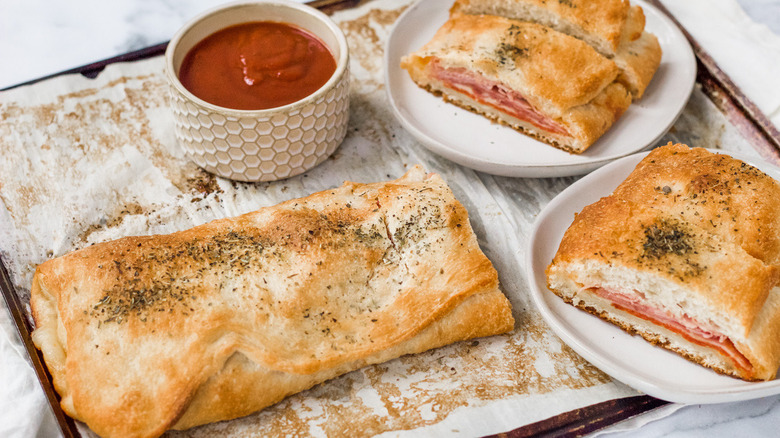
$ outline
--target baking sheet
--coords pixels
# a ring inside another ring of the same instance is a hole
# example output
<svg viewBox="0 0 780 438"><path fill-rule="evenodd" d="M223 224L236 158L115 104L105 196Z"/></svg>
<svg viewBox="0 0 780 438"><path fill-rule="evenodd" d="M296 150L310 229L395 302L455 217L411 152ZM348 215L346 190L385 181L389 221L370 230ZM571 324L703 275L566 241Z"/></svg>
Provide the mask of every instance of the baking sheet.
<svg viewBox="0 0 780 438"><path fill-rule="evenodd" d="M333 16L346 32L352 50L352 82L350 134L331 159L307 174L275 183L243 184L215 178L186 161L174 141L160 58L109 66L95 81L79 76L60 77L3 93L0 105L5 118L0 125L0 251L13 287L26 307L33 268L42 261L92 243L125 235L167 233L221 217L231 216L338 185L344 180L367 182L399 177L411 164L420 163L444 177L467 208L482 248L498 269L502 288L513 303L517 327L511 334L461 343L356 371L291 397L260 413L241 419L170 434L193 436L278 434L331 435L354 431L354 435L435 433L470 436L502 432L577 409L638 394L608 377L577 356L550 331L531 304L522 267L525 240L540 209L577 178L519 179L496 177L471 171L430 153L405 132L394 119L386 102L381 67L382 47L394 20L411 2L377 0ZM671 140L755 154L753 147L698 88L676 125L658 144Z"/></svg>

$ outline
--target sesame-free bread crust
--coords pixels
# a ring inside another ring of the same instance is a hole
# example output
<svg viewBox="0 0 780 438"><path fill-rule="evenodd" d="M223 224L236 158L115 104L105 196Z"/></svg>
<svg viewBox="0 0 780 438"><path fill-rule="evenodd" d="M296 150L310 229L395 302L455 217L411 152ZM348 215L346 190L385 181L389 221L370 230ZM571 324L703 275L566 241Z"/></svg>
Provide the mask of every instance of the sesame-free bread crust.
<svg viewBox="0 0 780 438"><path fill-rule="evenodd" d="M564 1L554 0L455 0L450 12L457 12L482 15L497 15L524 21L532 21L557 30L583 40L605 55L613 56L624 38L631 36L636 28L627 28L632 7L627 0L568 0Z"/></svg>
<svg viewBox="0 0 780 438"><path fill-rule="evenodd" d="M767 380L775 377L780 361L780 184L759 170L731 157L698 148L669 144L651 152L612 194L584 208L569 227L547 272L549 288L567 301L717 371L749 380ZM753 371L740 370L728 357L713 353L713 349L690 343L673 332L619 310L592 292L599 287L617 291L639 292L643 303L665 310L679 319L691 318L726 335L750 362Z"/></svg>
<svg viewBox="0 0 780 438"><path fill-rule="evenodd" d="M461 340L507 332L514 326L509 302L498 288L497 273L478 245L466 212L439 175L427 175L418 165L398 180L371 184L347 183L343 186L232 218L222 219L169 235L128 237L88 247L40 264L32 282L31 305L36 327L32 338L43 354L66 413L106 437L152 437L167 431L247 415L330 378L364 366Z"/></svg>
<svg viewBox="0 0 780 438"><path fill-rule="evenodd" d="M580 40L534 23L528 23L492 15L473 15L453 13L430 41L419 50L402 58L401 67L407 70L412 80L422 88L443 96L449 101L525 132L570 152L581 153L603 135L631 104L631 97L625 87L616 81L620 71L613 61L606 59ZM472 97L443 83L434 75L434 67L454 70L463 69L492 82L498 83L520 94L535 110L566 129L566 134L555 133L510 116L499 108L477 102Z"/></svg>
<svg viewBox="0 0 780 438"><path fill-rule="evenodd" d="M518 20L537 23L584 41L604 56L614 60L621 71L619 80L631 92L634 101L641 98L660 64L662 55L662 50L655 35L645 31L645 17L643 9L624 0L456 0L451 8L451 12L479 15L496 15Z"/></svg>

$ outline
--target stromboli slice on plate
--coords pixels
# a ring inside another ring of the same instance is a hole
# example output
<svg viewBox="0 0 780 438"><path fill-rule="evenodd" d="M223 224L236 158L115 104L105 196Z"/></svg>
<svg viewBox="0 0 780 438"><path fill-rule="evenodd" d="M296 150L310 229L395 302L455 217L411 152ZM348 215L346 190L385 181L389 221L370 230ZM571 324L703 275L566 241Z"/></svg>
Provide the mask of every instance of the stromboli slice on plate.
<svg viewBox="0 0 780 438"><path fill-rule="evenodd" d="M84 422L101 436L157 436L169 429L180 429L246 415L326 380L361 367L466 339L508 332L514 324L509 302L499 289L497 273L478 245L466 212L439 175L427 175L418 165L398 180L371 184L346 183L341 187L167 235L128 237L92 246L40 264L32 283L31 304L36 327L32 337L42 352L66 413Z"/></svg>
<svg viewBox="0 0 780 438"><path fill-rule="evenodd" d="M443 97L448 101L507 125L574 154L583 152L608 130L630 105L631 96L624 86L616 81L620 71L613 61L606 59L582 41L534 23L527 23L496 16L459 14L455 13L420 50L402 58L401 65L417 85Z"/></svg>
<svg viewBox="0 0 780 438"><path fill-rule="evenodd" d="M613 59L620 68L621 72L618 81L626 86L632 94L634 100L641 98L656 72L660 64L662 56L662 51L660 45L656 36L648 32L643 32L639 38L627 42L621 45L617 54Z"/></svg>
<svg viewBox="0 0 780 438"><path fill-rule="evenodd" d="M566 301L700 364L722 373L748 380L772 380L780 365L780 184L759 170L731 157L685 146L671 144L652 151L612 194L584 208L566 231L554 259L547 269L548 288Z"/></svg>
<svg viewBox="0 0 780 438"><path fill-rule="evenodd" d="M479 15L496 15L518 20L538 23L579 39L587 43L603 55L614 60L621 70L618 80L627 87L635 99L641 98L650 82L661 61L662 51L657 38L652 34L645 31L645 17L641 6L632 5L626 0L573 0L559 1L537 0L456 0L451 9L452 13L463 13Z"/></svg>

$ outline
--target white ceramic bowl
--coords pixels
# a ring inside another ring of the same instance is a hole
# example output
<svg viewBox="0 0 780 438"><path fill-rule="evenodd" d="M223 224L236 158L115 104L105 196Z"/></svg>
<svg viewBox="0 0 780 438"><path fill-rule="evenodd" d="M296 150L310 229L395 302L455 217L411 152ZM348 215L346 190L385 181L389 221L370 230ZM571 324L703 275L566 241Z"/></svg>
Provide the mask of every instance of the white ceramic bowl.
<svg viewBox="0 0 780 438"><path fill-rule="evenodd" d="M312 7L286 0L264 0L229 3L203 13L185 24L170 41L165 54L166 75L170 85L171 107L174 113L176 138L188 157L205 170L226 178L243 181L271 181L298 175L318 165L334 152L345 136L349 113L349 50L344 34L330 18ZM193 46L214 32L233 25L253 21L268 21L288 23L307 30L319 38L330 50L336 61L336 70L330 79L314 93L296 102L275 108L259 110L235 110L208 103L189 92L178 79L179 70L185 56Z"/></svg>

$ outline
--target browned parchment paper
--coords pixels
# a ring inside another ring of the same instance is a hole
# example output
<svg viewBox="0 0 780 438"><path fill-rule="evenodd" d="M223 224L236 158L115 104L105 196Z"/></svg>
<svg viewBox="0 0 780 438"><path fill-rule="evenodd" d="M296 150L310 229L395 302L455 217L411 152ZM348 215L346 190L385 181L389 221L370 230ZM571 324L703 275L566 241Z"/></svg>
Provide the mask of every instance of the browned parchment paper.
<svg viewBox="0 0 780 438"><path fill-rule="evenodd" d="M29 285L37 263L90 244L127 235L168 233L218 218L236 215L341 184L345 180L368 182L397 177L416 162L443 176L469 211L480 245L497 268L503 289L512 302L517 325L511 334L461 343L358 370L291 397L257 415L170 434L176 436L346 435L351 436L424 434L470 436L502 432L576 408L638 393L611 379L578 356L555 336L532 306L523 269L526 240L538 211L577 178L516 179L480 174L433 155L417 143L393 118L385 95L382 66L383 47L393 22L412 3L408 0L376 0L333 15L347 35L351 50L353 78L349 135L331 159L306 174L274 183L244 184L213 177L186 160L173 139L173 122L168 110L162 58L110 66L94 81L77 75L61 77L2 93L0 102L0 252L23 303L28 303ZM698 89L681 117L659 144L671 140L756 154Z"/></svg>

